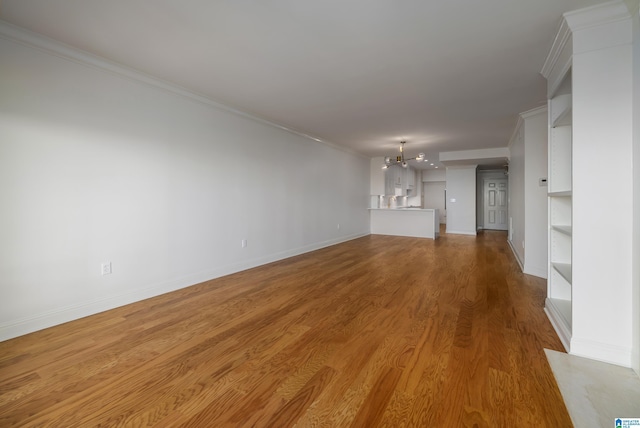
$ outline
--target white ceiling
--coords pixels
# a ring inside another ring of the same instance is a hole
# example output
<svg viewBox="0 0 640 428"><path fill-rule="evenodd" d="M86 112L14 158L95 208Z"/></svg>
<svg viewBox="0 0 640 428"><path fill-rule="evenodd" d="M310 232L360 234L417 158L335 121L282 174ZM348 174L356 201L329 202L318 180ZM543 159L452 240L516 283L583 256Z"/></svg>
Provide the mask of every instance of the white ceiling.
<svg viewBox="0 0 640 428"><path fill-rule="evenodd" d="M174 83L212 99L330 143L345 146L367 156L395 155L401 138L407 140L406 154L426 153L432 160L438 152L506 146L515 126L518 113L544 104L546 83L539 74L564 12L604 2L598 0L273 0L1 0L0 17L9 22Z"/></svg>

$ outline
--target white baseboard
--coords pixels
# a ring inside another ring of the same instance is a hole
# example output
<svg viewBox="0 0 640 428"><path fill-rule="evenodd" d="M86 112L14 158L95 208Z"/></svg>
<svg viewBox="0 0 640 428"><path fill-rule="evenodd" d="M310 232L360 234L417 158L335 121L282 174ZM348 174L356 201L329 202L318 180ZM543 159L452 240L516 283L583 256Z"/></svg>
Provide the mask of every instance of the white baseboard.
<svg viewBox="0 0 640 428"><path fill-rule="evenodd" d="M632 351L630 347L624 347L573 337L571 340L571 354L574 355L604 362L630 368L632 367Z"/></svg>
<svg viewBox="0 0 640 428"><path fill-rule="evenodd" d="M478 232L474 231L462 231L450 230L446 230L445 233L450 234L456 234L467 235L476 236Z"/></svg>
<svg viewBox="0 0 640 428"><path fill-rule="evenodd" d="M521 259L519 254L516 250L512 241L508 240L507 241L522 272L526 274L536 276L547 280L547 271L546 267L532 266Z"/></svg>
<svg viewBox="0 0 640 428"><path fill-rule="evenodd" d="M508 243L510 248L511 248L512 252L514 255L517 262L520 267L521 271L524 271L524 268L522 260L521 261L520 256L515 249L514 245L513 244L510 240L507 240Z"/></svg>
<svg viewBox="0 0 640 428"><path fill-rule="evenodd" d="M603 362L630 368L632 367L632 349L628 347L619 346L583 339L573 336L562 314L556 307L553 300L547 298L545 302L545 306L544 310L557 333L564 347L569 354Z"/></svg>
<svg viewBox="0 0 640 428"><path fill-rule="evenodd" d="M571 338L571 332L568 327L562 315L558 310L554 304L553 301L547 298L545 301L545 306L544 310L547 316L556 332L564 347L567 352L571 352L571 347L572 343Z"/></svg>
<svg viewBox="0 0 640 428"><path fill-rule="evenodd" d="M369 233L358 233L324 241L261 257L200 272L152 285L141 289L75 305L32 315L0 324L0 341L3 341L54 326L153 297L184 288L210 280L273 262L302 254L369 235Z"/></svg>

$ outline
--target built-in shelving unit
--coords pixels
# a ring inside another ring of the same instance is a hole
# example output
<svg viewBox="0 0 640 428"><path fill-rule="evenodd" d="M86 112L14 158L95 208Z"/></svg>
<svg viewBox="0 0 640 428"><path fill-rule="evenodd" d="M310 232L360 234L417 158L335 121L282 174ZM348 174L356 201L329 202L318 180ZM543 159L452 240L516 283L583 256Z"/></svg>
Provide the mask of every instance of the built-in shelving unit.
<svg viewBox="0 0 640 428"><path fill-rule="evenodd" d="M559 334L565 348L569 349L572 327L572 115L571 70L569 69L554 95L549 100L549 175L548 179L549 235L549 265L546 309Z"/></svg>
<svg viewBox="0 0 640 428"><path fill-rule="evenodd" d="M638 49L639 1L613 0L604 3L565 13L541 72L547 80L548 118L548 285L545 311L568 353L630 367L633 361L640 373L640 335L632 340L640 311L640 304L636 298L638 242L633 232L638 229L637 190L634 186L638 161L634 156L637 145L637 113L634 102L634 90L637 86L638 74L634 66ZM611 222L611 227L603 227L606 221Z"/></svg>

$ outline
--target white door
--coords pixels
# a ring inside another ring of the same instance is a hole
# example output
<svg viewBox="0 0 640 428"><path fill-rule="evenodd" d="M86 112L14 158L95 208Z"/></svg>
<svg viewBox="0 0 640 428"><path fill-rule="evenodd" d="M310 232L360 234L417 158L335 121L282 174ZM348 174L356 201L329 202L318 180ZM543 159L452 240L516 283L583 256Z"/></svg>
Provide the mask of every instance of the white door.
<svg viewBox="0 0 640 428"><path fill-rule="evenodd" d="M439 209L439 218L441 224L446 224L445 193L446 182L442 181L440 182L423 182L423 192L424 208L435 209Z"/></svg>
<svg viewBox="0 0 640 428"><path fill-rule="evenodd" d="M506 178L502 179L484 179L484 229L501 230L508 230L507 220L508 216L508 197L507 184L508 182Z"/></svg>

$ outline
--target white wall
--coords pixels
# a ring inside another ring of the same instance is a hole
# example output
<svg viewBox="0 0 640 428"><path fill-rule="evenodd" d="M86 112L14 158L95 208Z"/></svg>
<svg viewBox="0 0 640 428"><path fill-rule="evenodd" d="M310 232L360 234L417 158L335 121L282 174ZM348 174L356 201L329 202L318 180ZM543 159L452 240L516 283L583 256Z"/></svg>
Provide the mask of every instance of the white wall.
<svg viewBox="0 0 640 428"><path fill-rule="evenodd" d="M0 30L0 195L0 339L5 339L271 261L368 234L369 160L337 149L230 110L119 67L26 34L26 41L55 49L53 53L9 40ZM100 277L100 264L112 261L113 274ZM241 239L248 239L248 248L241 248Z"/></svg>
<svg viewBox="0 0 640 428"><path fill-rule="evenodd" d="M632 110L636 113L633 117L633 169L634 173L633 182L634 199L633 210L634 214L633 219L633 258L632 311L633 315L632 320L632 366L638 375L640 375L640 115L636 112L640 112L640 19L638 19L638 11L632 14L635 18L632 20L633 42L633 105Z"/></svg>
<svg viewBox="0 0 640 428"><path fill-rule="evenodd" d="M370 159L370 195L385 195L385 170L382 169L382 165L384 165L384 157L375 157Z"/></svg>
<svg viewBox="0 0 640 428"><path fill-rule="evenodd" d="M522 269L524 269L524 265L526 256L525 247L525 227L526 221L525 196L525 154L524 131L524 123L522 119L519 119L517 128L510 142L509 182L509 216L510 220L509 241L511 247Z"/></svg>
<svg viewBox="0 0 640 428"><path fill-rule="evenodd" d="M445 207L446 187L446 181L427 181L422 183L424 190L424 208L429 208L438 209L439 215L439 224L446 224L446 211Z"/></svg>
<svg viewBox="0 0 640 428"><path fill-rule="evenodd" d="M524 127L525 166L524 177L524 204L526 213L525 232L525 246L524 273L538 276L547 279L548 241L548 207L547 186L540 186L540 179L547 178L548 142L548 122L547 107L542 107L521 114L525 121Z"/></svg>
<svg viewBox="0 0 640 428"><path fill-rule="evenodd" d="M439 220L440 224L446 224L447 220L447 214L445 201L446 193L446 169L429 169L422 172L422 181L424 198L423 203L424 208L435 208L439 210Z"/></svg>
<svg viewBox="0 0 640 428"><path fill-rule="evenodd" d="M511 160L509 166L510 217L511 223L510 238L509 242L524 273L547 278L548 230L547 192L548 188L539 184L540 178L547 178L547 136L548 132L547 121L547 107L541 107L522 113L510 142Z"/></svg>
<svg viewBox="0 0 640 428"><path fill-rule="evenodd" d="M450 166L446 168L447 204L447 223L446 232L460 234L476 235L476 165L471 166Z"/></svg>
<svg viewBox="0 0 640 428"><path fill-rule="evenodd" d="M446 181L446 169L431 169L422 171L422 182L431 182Z"/></svg>

